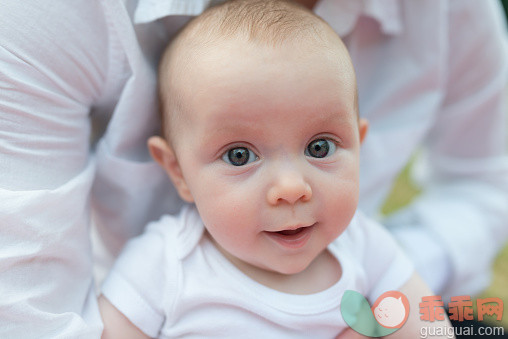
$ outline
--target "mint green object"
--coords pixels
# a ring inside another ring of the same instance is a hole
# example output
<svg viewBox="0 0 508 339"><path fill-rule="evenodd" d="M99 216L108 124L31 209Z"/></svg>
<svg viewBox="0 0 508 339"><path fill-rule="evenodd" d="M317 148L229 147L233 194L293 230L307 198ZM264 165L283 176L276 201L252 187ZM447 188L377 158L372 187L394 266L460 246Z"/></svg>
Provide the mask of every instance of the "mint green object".
<svg viewBox="0 0 508 339"><path fill-rule="evenodd" d="M379 337L386 336L395 332L399 329L397 328L386 328L379 324L376 320L369 304L365 297L361 294L355 291L350 290L346 290L342 298L340 307L342 316L348 326L360 334L371 337Z"/></svg>

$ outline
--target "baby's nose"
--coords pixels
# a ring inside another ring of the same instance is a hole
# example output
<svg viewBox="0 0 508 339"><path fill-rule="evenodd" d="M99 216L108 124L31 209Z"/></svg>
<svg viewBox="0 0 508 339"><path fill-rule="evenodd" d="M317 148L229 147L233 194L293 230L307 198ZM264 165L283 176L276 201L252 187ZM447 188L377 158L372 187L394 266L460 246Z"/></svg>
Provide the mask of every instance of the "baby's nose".
<svg viewBox="0 0 508 339"><path fill-rule="evenodd" d="M311 187L302 174L295 170L289 170L287 171L282 171L278 174L276 179L273 184L269 189L267 193L267 200L272 205L277 205L283 203L287 203L292 205L298 202L305 202L310 200L312 196L312 191Z"/></svg>

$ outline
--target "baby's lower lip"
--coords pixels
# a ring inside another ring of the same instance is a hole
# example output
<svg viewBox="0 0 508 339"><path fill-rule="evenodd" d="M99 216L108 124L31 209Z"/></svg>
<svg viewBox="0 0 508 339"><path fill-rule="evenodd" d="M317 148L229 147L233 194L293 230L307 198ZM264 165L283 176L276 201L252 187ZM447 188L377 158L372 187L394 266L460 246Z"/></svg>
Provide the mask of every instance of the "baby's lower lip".
<svg viewBox="0 0 508 339"><path fill-rule="evenodd" d="M307 243L316 224L306 227L301 227L297 229L291 230L287 230L276 232L270 232L266 231L265 233L268 237L284 247L284 248L297 249L303 247Z"/></svg>

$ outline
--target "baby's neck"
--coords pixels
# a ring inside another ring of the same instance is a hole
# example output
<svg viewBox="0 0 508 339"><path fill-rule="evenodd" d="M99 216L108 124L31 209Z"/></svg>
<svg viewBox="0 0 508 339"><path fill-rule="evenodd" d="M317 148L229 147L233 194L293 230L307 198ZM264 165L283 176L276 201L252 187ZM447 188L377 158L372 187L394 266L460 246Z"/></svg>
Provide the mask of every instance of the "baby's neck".
<svg viewBox="0 0 508 339"><path fill-rule="evenodd" d="M317 293L326 290L338 282L342 275L342 271L341 266L337 259L327 250L325 250L313 260L305 270L296 274L288 275L266 270L249 264L233 256L226 251L206 232L206 235L217 249L235 266L242 272L255 281L265 286L278 291L291 294L302 295Z"/></svg>

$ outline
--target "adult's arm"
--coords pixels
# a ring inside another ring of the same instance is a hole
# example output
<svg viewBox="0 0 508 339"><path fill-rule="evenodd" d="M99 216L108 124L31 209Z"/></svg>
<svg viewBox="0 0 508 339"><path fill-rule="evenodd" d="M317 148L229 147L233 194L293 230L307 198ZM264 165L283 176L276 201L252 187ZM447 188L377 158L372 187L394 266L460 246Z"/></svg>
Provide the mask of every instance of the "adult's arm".
<svg viewBox="0 0 508 339"><path fill-rule="evenodd" d="M55 338L59 337L88 338L99 337L102 327L93 289L91 269L92 264L89 237L89 194L94 174L94 163L89 151L91 129L90 112L92 105L99 100L105 83L108 56L106 26L100 2L87 0L73 1L56 0L51 2L3 0L0 4L0 184L0 338Z"/></svg>
<svg viewBox="0 0 508 339"><path fill-rule="evenodd" d="M446 77L446 91L441 110L427 139L425 155L425 163L431 173L424 187L424 194L407 209L396 216L398 223L417 224L418 228L426 230L425 243L418 233L401 229L395 233L417 260L417 264L432 275L432 259L441 266L445 260L450 269L447 282L440 286L436 292L455 295L476 293L489 282L489 273L493 259L508 237L508 160L507 156L506 87L508 72L508 54L506 29L498 1L459 0L450 2L448 40L448 73ZM424 244L445 248L446 258L433 258L432 250Z"/></svg>

